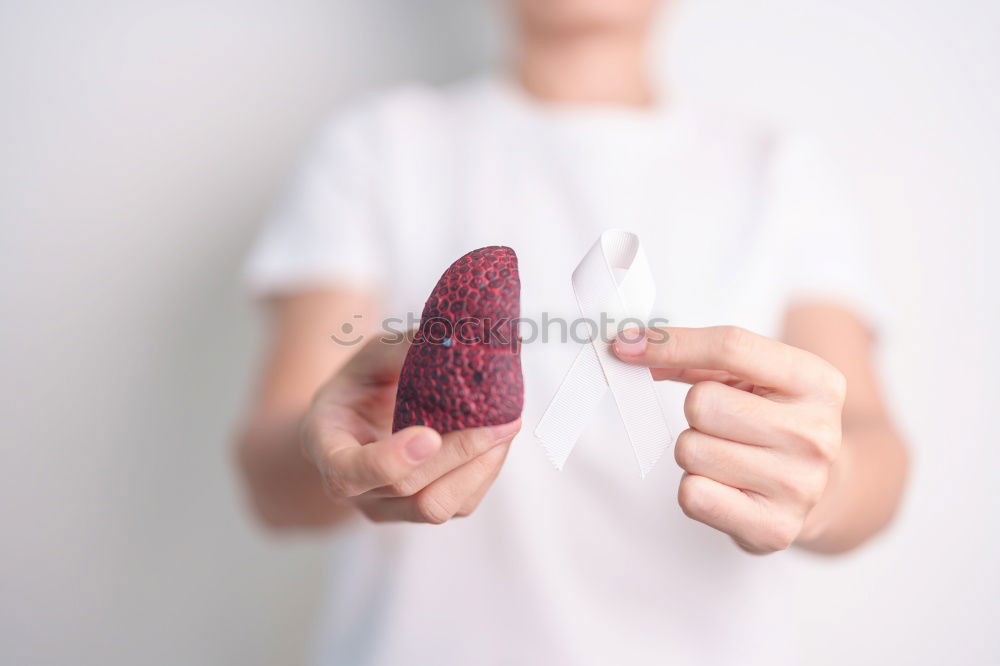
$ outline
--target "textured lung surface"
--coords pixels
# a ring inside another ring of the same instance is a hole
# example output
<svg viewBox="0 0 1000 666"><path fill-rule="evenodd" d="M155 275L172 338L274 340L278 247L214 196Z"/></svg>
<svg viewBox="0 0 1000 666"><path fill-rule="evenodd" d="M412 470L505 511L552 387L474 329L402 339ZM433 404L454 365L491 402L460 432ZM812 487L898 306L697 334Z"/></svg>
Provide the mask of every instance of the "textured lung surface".
<svg viewBox="0 0 1000 666"><path fill-rule="evenodd" d="M419 328L406 357L399 381L394 414L393 431L413 425L426 425L443 433L460 429L507 423L519 417L523 406L523 389L517 321L520 315L520 285L516 253L509 247L491 246L469 252L451 265L441 277L424 306Z"/></svg>

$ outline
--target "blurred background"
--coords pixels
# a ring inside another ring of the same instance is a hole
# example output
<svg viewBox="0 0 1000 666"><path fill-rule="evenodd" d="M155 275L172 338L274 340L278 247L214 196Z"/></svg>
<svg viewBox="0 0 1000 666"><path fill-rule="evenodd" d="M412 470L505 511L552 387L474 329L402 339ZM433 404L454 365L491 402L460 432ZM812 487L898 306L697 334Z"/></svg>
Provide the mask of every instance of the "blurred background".
<svg viewBox="0 0 1000 666"><path fill-rule="evenodd" d="M0 664L287 664L299 661L311 630L325 553L320 539L264 537L248 520L232 470L228 445L262 331L237 277L241 257L301 151L325 115L351 94L410 79L450 80L495 60L504 39L488 0L86 1L0 1L0 480ZM818 664L1000 664L1000 439L996 421L997 270L992 265L1000 198L1000 4L989 0L757 0L687 0L657 54L664 72L676 85L704 97L770 116L820 135L840 160L868 219L889 306L882 358L893 409L913 447L914 469L905 508L889 532L858 552L836 560L798 556L799 640L816 648Z"/></svg>

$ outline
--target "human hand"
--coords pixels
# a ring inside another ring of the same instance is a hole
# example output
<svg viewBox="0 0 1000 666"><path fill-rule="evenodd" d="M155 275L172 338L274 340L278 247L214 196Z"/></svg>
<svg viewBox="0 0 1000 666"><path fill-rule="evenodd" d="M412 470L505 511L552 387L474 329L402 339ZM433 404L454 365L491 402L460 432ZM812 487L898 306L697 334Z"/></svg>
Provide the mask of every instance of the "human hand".
<svg viewBox="0 0 1000 666"><path fill-rule="evenodd" d="M678 500L686 515L730 535L745 551L761 554L785 549L797 540L811 539L823 526L809 515L822 496L841 443L841 416L846 390L845 377L829 363L810 353L734 326L702 328L666 328L624 331L614 343L615 354L624 361L649 367L655 379L691 383L684 406L689 428L680 434L675 444L675 459L686 472L679 486Z"/></svg>
<svg viewBox="0 0 1000 666"><path fill-rule="evenodd" d="M402 521L439 524L472 513L498 475L511 442L521 427L520 419L503 425L456 431L442 435L428 427L412 426L390 434L397 381L409 344L391 344L376 338L368 343L318 391L302 423L301 440L303 452L320 473L326 493L334 501L352 504L373 522Z"/></svg>

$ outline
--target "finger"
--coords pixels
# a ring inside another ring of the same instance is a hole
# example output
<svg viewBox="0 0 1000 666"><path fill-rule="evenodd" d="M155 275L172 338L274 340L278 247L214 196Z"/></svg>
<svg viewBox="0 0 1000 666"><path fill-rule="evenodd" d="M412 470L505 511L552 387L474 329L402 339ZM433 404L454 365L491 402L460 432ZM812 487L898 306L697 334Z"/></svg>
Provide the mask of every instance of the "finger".
<svg viewBox="0 0 1000 666"><path fill-rule="evenodd" d="M678 493L679 504L687 516L730 535L741 547L751 552L762 553L786 549L797 538L798 528L795 520L783 516L769 507L765 498L723 484L704 476L686 474L681 481Z"/></svg>
<svg viewBox="0 0 1000 666"><path fill-rule="evenodd" d="M490 457L490 460L485 462L493 463L493 469L475 492L469 497L465 501L455 516L464 517L470 515L476 510L490 488L496 480L499 475L504 463L511 444L507 444L497 447L486 453L480 458Z"/></svg>
<svg viewBox="0 0 1000 666"><path fill-rule="evenodd" d="M498 446L462 466L441 477L411 497L365 499L363 510L368 518L376 522L398 521L433 524L441 524L458 515L473 497L498 471L503 459L505 446Z"/></svg>
<svg viewBox="0 0 1000 666"><path fill-rule="evenodd" d="M675 459L679 466L689 474L703 476L728 486L742 490L749 490L768 497L776 497L784 488L781 479L781 462L773 451L760 447L746 445L688 429L678 436L674 448Z"/></svg>
<svg viewBox="0 0 1000 666"><path fill-rule="evenodd" d="M684 412L689 425L696 430L725 439L743 443L784 449L799 448L807 444L811 424L804 422L809 412L803 408L794 409L789 405L769 400L758 395L716 382L699 382L689 389L684 402Z"/></svg>
<svg viewBox="0 0 1000 666"><path fill-rule="evenodd" d="M443 443L436 455L421 466L413 469L409 474L381 487L372 490L370 494L375 497L406 497L414 495L438 479L477 458L496 446L510 442L520 429L521 421L519 420L498 426L476 428L454 431L443 436Z"/></svg>
<svg viewBox="0 0 1000 666"><path fill-rule="evenodd" d="M727 371L758 386L789 394L811 394L837 391L835 378L831 376L829 364L811 353L737 327L723 326L703 328L651 328L641 332L625 331L615 342L614 349L619 358L627 362L653 367L702 369Z"/></svg>
<svg viewBox="0 0 1000 666"><path fill-rule="evenodd" d="M325 486L329 494L335 498L355 497L373 488L393 483L405 477L420 465L426 462L442 447L442 437L433 429L421 426L413 426L402 430L382 440L362 445L347 431L340 429L331 431L319 447L319 452L313 454L315 463L323 476Z"/></svg>
<svg viewBox="0 0 1000 666"><path fill-rule="evenodd" d="M694 384L704 381L714 381L747 391L753 390L754 386L751 382L746 381L727 371L683 368L650 368L651 374L656 381L672 381L690 384Z"/></svg>

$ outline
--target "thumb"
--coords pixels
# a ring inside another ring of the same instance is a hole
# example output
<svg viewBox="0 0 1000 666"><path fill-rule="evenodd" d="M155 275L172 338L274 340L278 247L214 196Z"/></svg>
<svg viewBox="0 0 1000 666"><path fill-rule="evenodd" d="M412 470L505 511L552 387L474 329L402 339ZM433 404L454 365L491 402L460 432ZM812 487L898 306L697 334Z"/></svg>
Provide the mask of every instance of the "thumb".
<svg viewBox="0 0 1000 666"><path fill-rule="evenodd" d="M343 429L334 430L315 448L314 462L320 470L329 494L340 499L354 497L370 490L400 481L433 456L440 449L442 442L441 435L431 428L421 426L411 426L380 440L362 446L355 437Z"/></svg>

